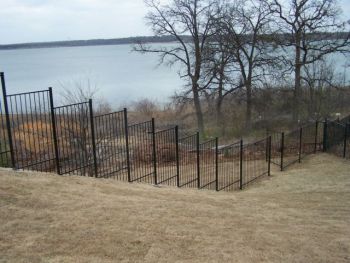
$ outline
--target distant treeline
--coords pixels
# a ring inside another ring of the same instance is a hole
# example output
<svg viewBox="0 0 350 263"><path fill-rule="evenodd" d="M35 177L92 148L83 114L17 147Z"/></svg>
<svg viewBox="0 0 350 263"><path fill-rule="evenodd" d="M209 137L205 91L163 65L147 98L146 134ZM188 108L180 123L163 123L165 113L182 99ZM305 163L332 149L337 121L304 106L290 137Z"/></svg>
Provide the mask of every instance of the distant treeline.
<svg viewBox="0 0 350 263"><path fill-rule="evenodd" d="M108 45L112 45L135 44L140 42L147 43L165 43L172 42L176 40L173 36L164 36L160 37L154 36L140 36L138 37L121 38L113 39L103 39L81 40L64 41L44 42L23 43L13 44L0 45L0 50L18 49L37 48L69 47L88 46ZM310 34L310 38L317 40L335 39L344 38L344 39L348 36L349 32L343 32L339 38L339 33L326 33ZM261 36L273 42L275 40L283 41L287 41L291 38L286 34L280 34L278 35L269 35ZM190 41L191 38L188 36L180 36L186 42Z"/></svg>
<svg viewBox="0 0 350 263"><path fill-rule="evenodd" d="M64 47L88 46L109 45L116 45L129 44L133 44L141 42L152 43L163 43L175 41L174 37L168 36L159 37L153 36L143 36L141 37L135 37L112 39L103 39L81 40L63 41L45 42L23 43L16 44L12 44L0 45L0 50L14 49L37 48L43 48ZM182 37L186 40L186 35Z"/></svg>

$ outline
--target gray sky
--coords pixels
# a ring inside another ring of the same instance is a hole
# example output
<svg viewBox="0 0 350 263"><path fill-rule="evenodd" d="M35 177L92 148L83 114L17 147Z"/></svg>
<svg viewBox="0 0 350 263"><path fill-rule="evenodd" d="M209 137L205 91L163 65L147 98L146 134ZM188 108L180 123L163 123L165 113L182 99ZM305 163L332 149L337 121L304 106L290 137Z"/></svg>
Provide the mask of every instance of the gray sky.
<svg viewBox="0 0 350 263"><path fill-rule="evenodd" d="M114 38L145 35L152 35L150 31L145 25L144 17L147 11L146 7L143 0L0 0L0 44L47 41L85 39L108 38ZM348 18L350 11L350 0L338 0Z"/></svg>

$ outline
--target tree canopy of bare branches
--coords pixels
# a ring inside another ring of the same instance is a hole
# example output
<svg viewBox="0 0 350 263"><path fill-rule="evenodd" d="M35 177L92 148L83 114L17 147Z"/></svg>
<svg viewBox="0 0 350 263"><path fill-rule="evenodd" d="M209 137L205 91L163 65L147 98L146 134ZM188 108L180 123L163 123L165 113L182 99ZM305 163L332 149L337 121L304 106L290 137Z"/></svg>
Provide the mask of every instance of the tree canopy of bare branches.
<svg viewBox="0 0 350 263"><path fill-rule="evenodd" d="M282 38L280 44L286 47L291 47L293 52L286 51L293 54L291 57L290 54L284 56L286 63L294 72L294 103L293 120L298 119L301 96L300 92L302 83L302 72L305 67L322 59L329 54L336 52L349 52L350 35L348 23L340 19L341 10L337 4L336 0L289 0L285 2L280 0L271 0L270 5L272 11L277 15L280 32L286 33L286 37Z"/></svg>

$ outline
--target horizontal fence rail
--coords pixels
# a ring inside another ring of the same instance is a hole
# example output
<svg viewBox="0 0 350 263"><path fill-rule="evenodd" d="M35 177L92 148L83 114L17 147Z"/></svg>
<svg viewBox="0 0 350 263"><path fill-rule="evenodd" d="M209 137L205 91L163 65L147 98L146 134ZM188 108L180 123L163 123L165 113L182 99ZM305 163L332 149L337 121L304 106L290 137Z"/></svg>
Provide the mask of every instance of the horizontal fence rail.
<svg viewBox="0 0 350 263"><path fill-rule="evenodd" d="M52 89L18 93L9 95L6 90L4 74L0 73L2 96L0 103L0 166L37 171L102 178L113 178L121 181L132 182L221 191L230 191L244 188L263 177L271 175L271 164L276 165L282 170L309 155L323 150L341 157L350 158L350 117L346 117L341 120L310 123L290 132L269 131L266 138L246 144L243 140L227 145L220 145L218 138L202 142L198 132L185 137L179 135L179 127L168 124L160 129L156 127L154 119L129 125L127 110L96 114L93 108L92 100L67 105L55 106Z"/></svg>

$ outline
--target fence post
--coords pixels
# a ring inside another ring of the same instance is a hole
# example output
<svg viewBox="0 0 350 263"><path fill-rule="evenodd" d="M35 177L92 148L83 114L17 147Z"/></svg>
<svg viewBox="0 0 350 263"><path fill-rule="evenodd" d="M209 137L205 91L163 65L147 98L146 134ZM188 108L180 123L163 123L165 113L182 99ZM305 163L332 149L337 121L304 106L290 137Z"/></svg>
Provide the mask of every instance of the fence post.
<svg viewBox="0 0 350 263"><path fill-rule="evenodd" d="M199 132L197 132L196 135L196 145L197 161L197 186L199 190L200 188L200 150L199 139L200 135L199 137Z"/></svg>
<svg viewBox="0 0 350 263"><path fill-rule="evenodd" d="M302 143L303 129L304 128L300 127L299 138L299 163L301 163L302 153Z"/></svg>
<svg viewBox="0 0 350 263"><path fill-rule="evenodd" d="M271 148L272 142L272 138L271 134L268 138L268 176L272 175L271 174Z"/></svg>
<svg viewBox="0 0 350 263"><path fill-rule="evenodd" d="M55 155L56 165L57 174L61 174L60 170L59 157L58 143L57 134L56 120L55 116L54 103L53 98L52 87L49 87L49 93L50 109L51 117L52 133L54 144L54 151Z"/></svg>
<svg viewBox="0 0 350 263"><path fill-rule="evenodd" d="M318 136L318 121L316 121L315 126L315 139L314 150L314 154L318 153L317 152L317 148Z"/></svg>
<svg viewBox="0 0 350 263"><path fill-rule="evenodd" d="M96 146L95 134L94 117L93 110L92 99L89 99L89 104L90 118L91 134L92 140L93 154L94 170L95 176L97 179L98 175L97 163Z"/></svg>
<svg viewBox="0 0 350 263"><path fill-rule="evenodd" d="M281 155L280 166L280 170L283 171L283 167L284 151L284 147L285 135L283 131L281 134Z"/></svg>
<svg viewBox="0 0 350 263"><path fill-rule="evenodd" d="M268 157L269 159L268 152L268 147L269 147L267 143L266 146L265 152L266 154L265 153L266 161L267 163L268 161ZM267 128L266 129L266 138L270 137L269 136L269 132Z"/></svg>
<svg viewBox="0 0 350 263"><path fill-rule="evenodd" d="M347 141L348 127L348 123L345 123L344 138L344 145L343 154L343 158L346 158L347 145Z"/></svg>
<svg viewBox="0 0 350 263"><path fill-rule="evenodd" d="M179 160L179 141L178 126L175 126L175 140L176 156L176 181L177 187L180 187L180 177Z"/></svg>
<svg viewBox="0 0 350 263"><path fill-rule="evenodd" d="M323 135L323 152L325 152L329 149L327 149L328 137L328 133L327 135L328 129L328 122L327 117L324 122L324 125L323 130L324 128Z"/></svg>
<svg viewBox="0 0 350 263"><path fill-rule="evenodd" d="M130 159L129 144L128 121L127 110L128 109L124 108L124 122L125 136L126 148L127 166L127 175L128 181L130 184L131 180L131 174Z"/></svg>
<svg viewBox="0 0 350 263"><path fill-rule="evenodd" d="M216 185L215 183L216 189L216 191L219 191L218 176L219 178L218 163L218 137L216 137L215 140L215 177Z"/></svg>
<svg viewBox="0 0 350 263"><path fill-rule="evenodd" d="M240 143L240 190L244 189L243 188L243 141L241 138Z"/></svg>
<svg viewBox="0 0 350 263"><path fill-rule="evenodd" d="M154 184L157 185L158 185L157 174L157 164L156 147L155 129L155 121L153 117L151 121L152 127L152 144L153 156L153 160L154 178Z"/></svg>
<svg viewBox="0 0 350 263"><path fill-rule="evenodd" d="M8 140L10 150L11 166L14 169L16 169L14 154L13 139L12 141L11 125L10 120L8 107L7 96L5 80L4 73L2 72L0 72L1 83L2 87L3 99L5 114L6 124Z"/></svg>

